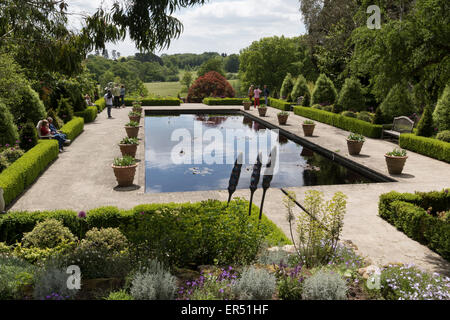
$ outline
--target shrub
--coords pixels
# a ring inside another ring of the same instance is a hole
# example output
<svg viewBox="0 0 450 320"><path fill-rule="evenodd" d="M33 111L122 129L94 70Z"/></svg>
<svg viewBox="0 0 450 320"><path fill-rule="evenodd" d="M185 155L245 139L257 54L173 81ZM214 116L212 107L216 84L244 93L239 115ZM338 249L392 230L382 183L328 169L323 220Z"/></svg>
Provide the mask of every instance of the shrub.
<svg viewBox="0 0 450 320"><path fill-rule="evenodd" d="M206 98L204 99L203 100L203 104L210 105L242 105L243 101L247 99L241 98Z"/></svg>
<svg viewBox="0 0 450 320"><path fill-rule="evenodd" d="M357 118L357 114L351 111L345 111L341 113L343 116L348 117L354 118L356 119Z"/></svg>
<svg viewBox="0 0 450 320"><path fill-rule="evenodd" d="M22 299L24 296L24 290L25 286L33 284L33 279L35 272L35 268L30 264L22 260L12 256L2 255L0 253L0 300L18 299Z"/></svg>
<svg viewBox="0 0 450 320"><path fill-rule="evenodd" d="M215 71L211 71L203 76L198 78L190 88L187 99L191 101L198 99L201 101L205 98L210 97L224 97L233 98L235 95L234 89L224 77Z"/></svg>
<svg viewBox="0 0 450 320"><path fill-rule="evenodd" d="M22 149L26 151L30 150L38 144L38 135L36 127L33 123L29 122L28 122L21 128L20 133L20 139L19 137L20 142L19 144Z"/></svg>
<svg viewBox="0 0 450 320"><path fill-rule="evenodd" d="M134 299L141 300L174 300L177 288L176 277L172 276L169 272L164 270L164 266L160 262L153 260L150 266L143 271L137 272L133 277L131 288L130 292Z"/></svg>
<svg viewBox="0 0 450 320"><path fill-rule="evenodd" d="M292 109L291 103L278 99L273 98L269 98L269 104L271 107L279 109L285 111L291 111Z"/></svg>
<svg viewBox="0 0 450 320"><path fill-rule="evenodd" d="M59 118L60 118L66 123L70 122L73 119L74 115L73 107L70 105L69 100L65 98L61 98L58 103L57 113Z"/></svg>
<svg viewBox="0 0 450 320"><path fill-rule="evenodd" d="M433 120L439 131L450 130L450 84L448 84L444 90L443 94L439 100L433 113Z"/></svg>
<svg viewBox="0 0 450 320"><path fill-rule="evenodd" d="M365 111L364 111L357 113L357 119L363 121L370 123L372 123L373 119L373 115Z"/></svg>
<svg viewBox="0 0 450 320"><path fill-rule="evenodd" d="M18 159L24 155L24 151L17 147L12 147L6 149L1 153L4 158L5 156L5 158L9 164L11 164L18 160Z"/></svg>
<svg viewBox="0 0 450 320"><path fill-rule="evenodd" d="M431 137L434 133L433 121L432 116L432 111L431 106L426 106L421 118L417 126L417 134L418 136L427 137Z"/></svg>
<svg viewBox="0 0 450 320"><path fill-rule="evenodd" d="M120 290L120 291L111 292L105 299L106 300L111 300L115 301L124 300L134 300L133 296L132 296L124 290Z"/></svg>
<svg viewBox="0 0 450 320"><path fill-rule="evenodd" d="M412 114L416 111L410 94L405 84L395 84L390 91L380 106L382 112L385 118L384 120L391 123L395 117L404 116L408 116Z"/></svg>
<svg viewBox="0 0 450 320"><path fill-rule="evenodd" d="M54 87L50 97L50 103L49 108L58 108L60 99L66 99L75 112L85 111L87 106L84 98L83 93L82 83L76 80L71 79L69 80L61 80L57 82L55 87ZM65 123L67 121L64 119Z"/></svg>
<svg viewBox="0 0 450 320"><path fill-rule="evenodd" d="M293 88L291 95L292 100L296 103L300 97L303 97L301 105L304 106L310 106L311 98L311 94L309 90L307 82L303 75L300 75L297 79Z"/></svg>
<svg viewBox="0 0 450 320"><path fill-rule="evenodd" d="M31 232L25 234L22 240L25 247L49 248L53 248L59 245L65 241L70 242L75 242L77 239L68 228L63 225L60 221L53 219L49 219L44 221L37 224Z"/></svg>
<svg viewBox="0 0 450 320"><path fill-rule="evenodd" d="M51 109L47 111L47 116L52 118L53 119L53 123L54 125L58 130L64 126L64 121L60 118L59 117L56 112L52 109Z"/></svg>
<svg viewBox="0 0 450 320"><path fill-rule="evenodd" d="M288 262L290 254L283 250L276 250L268 251L270 250L265 250L259 255L258 259L258 263L266 265L270 265L283 263L285 264Z"/></svg>
<svg viewBox="0 0 450 320"><path fill-rule="evenodd" d="M65 269L62 269L51 266L45 268L37 277L36 282L34 288L34 299L39 300L67 300L75 297L77 293L77 289L68 289L67 283L68 275Z"/></svg>
<svg viewBox="0 0 450 320"><path fill-rule="evenodd" d="M247 268L242 272L240 277L233 285L233 292L242 300L271 300L276 288L276 280L275 276L271 274L267 271L263 269L258 269L252 266L252 267Z"/></svg>
<svg viewBox="0 0 450 320"><path fill-rule="evenodd" d="M348 131L361 134L367 137L374 138L380 138L382 131L382 125L374 125L360 120L342 116L343 115L337 115L333 113L321 110L317 110L313 108L308 108L296 106L294 109L294 113L303 117L309 118L314 120L334 126Z"/></svg>
<svg viewBox="0 0 450 320"><path fill-rule="evenodd" d="M381 109L381 107L378 107L375 112L374 119L373 117L372 123L375 124L381 125L385 123L385 118Z"/></svg>
<svg viewBox="0 0 450 320"><path fill-rule="evenodd" d="M438 133L436 137L438 140L450 143L450 130L445 130L443 131Z"/></svg>
<svg viewBox="0 0 450 320"><path fill-rule="evenodd" d="M303 299L308 300L347 300L347 288L345 280L337 273L331 272L332 271L319 270L319 271L305 280L303 286Z"/></svg>
<svg viewBox="0 0 450 320"><path fill-rule="evenodd" d="M7 144L13 145L17 141L19 137L17 128L14 122L13 116L5 105L0 101L0 114L2 115L0 118L0 145L3 146Z"/></svg>
<svg viewBox="0 0 450 320"><path fill-rule="evenodd" d="M60 130L62 132L67 135L67 139L72 140L72 141L83 132L84 128L84 119L79 117L74 117L71 121L65 124Z"/></svg>
<svg viewBox="0 0 450 320"><path fill-rule="evenodd" d="M280 95L282 99L286 99L288 101L292 101L291 93L292 93L294 85L293 79L291 74L289 73L288 72L284 79L280 90Z"/></svg>
<svg viewBox="0 0 450 320"><path fill-rule="evenodd" d="M96 106L89 106L91 107L87 107L84 111L76 112L75 111L74 116L83 118L85 123L90 123L94 121L95 121L96 118L98 113L98 110Z"/></svg>
<svg viewBox="0 0 450 320"><path fill-rule="evenodd" d="M145 106L180 106L181 102L180 99L176 98L145 98L141 100L142 105Z"/></svg>
<svg viewBox="0 0 450 320"><path fill-rule="evenodd" d="M450 143L431 138L421 137L417 136L413 134L401 134L399 140L399 144L401 148L405 149L422 154L426 156L430 157L450 163Z"/></svg>
<svg viewBox="0 0 450 320"><path fill-rule="evenodd" d="M46 117L46 111L43 103L40 99L38 93L32 89L30 85L27 85L22 88L20 92L22 99L21 103L15 104L11 106L11 113L13 114L16 124L25 123L30 121L36 124L41 120Z"/></svg>
<svg viewBox="0 0 450 320"><path fill-rule="evenodd" d="M32 184L48 165L58 157L59 153L58 142L55 140L41 140L36 146L27 152L19 159L6 169L0 174L0 186L4 191L4 199L7 206L10 203L24 191L28 186Z"/></svg>
<svg viewBox="0 0 450 320"><path fill-rule="evenodd" d="M347 78L340 92L339 97L337 104L343 108L343 110L360 111L364 111L366 108L365 103L365 99L362 91L361 84L359 80L355 78Z"/></svg>
<svg viewBox="0 0 450 320"><path fill-rule="evenodd" d="M333 83L325 74L321 74L318 78L316 82L314 90L312 94L312 100L311 102L313 105L316 104L333 105L336 101L337 97L337 93L335 87Z"/></svg>
<svg viewBox="0 0 450 320"><path fill-rule="evenodd" d="M105 98L102 98L98 100L94 103L97 108L99 113L103 111L106 107L106 103L104 99ZM127 102L131 100L128 99L125 99L126 106L127 104L128 106Z"/></svg>

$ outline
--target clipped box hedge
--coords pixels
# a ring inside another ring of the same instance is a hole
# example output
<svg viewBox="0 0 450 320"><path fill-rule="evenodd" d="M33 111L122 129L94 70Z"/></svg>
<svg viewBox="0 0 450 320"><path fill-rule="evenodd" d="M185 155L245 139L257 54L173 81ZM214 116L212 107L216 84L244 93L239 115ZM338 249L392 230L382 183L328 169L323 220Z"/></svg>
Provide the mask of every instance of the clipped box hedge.
<svg viewBox="0 0 450 320"><path fill-rule="evenodd" d="M247 100L248 102L248 99L242 98L207 98L203 99L203 104L210 105L242 105L244 100Z"/></svg>
<svg viewBox="0 0 450 320"><path fill-rule="evenodd" d="M84 118L78 117L74 117L74 118L63 126L60 130L62 132L67 135L67 139L72 140L74 140L77 136L81 134L81 133L84 129Z"/></svg>
<svg viewBox="0 0 450 320"><path fill-rule="evenodd" d="M358 119L352 118L326 111L308 107L294 106L294 113L297 115L317 121L337 127L350 132L358 133L370 138L380 138L382 133L383 125L375 125Z"/></svg>
<svg viewBox="0 0 450 320"><path fill-rule="evenodd" d="M94 121L97 117L98 112L98 108L95 106L89 106L91 107L87 107L84 111L79 112L75 112L74 114L76 117L80 117L83 118L85 123L90 123Z"/></svg>
<svg viewBox="0 0 450 320"><path fill-rule="evenodd" d="M105 98L102 98L98 100L94 103L98 110L98 113L102 112L106 107L106 103L104 99Z"/></svg>
<svg viewBox="0 0 450 320"><path fill-rule="evenodd" d="M421 137L414 134L401 134L399 140L399 144L401 148L416 152L426 156L450 163L450 143L431 138Z"/></svg>
<svg viewBox="0 0 450 320"><path fill-rule="evenodd" d="M450 195L448 191L422 193L416 192L415 194L405 193L391 192L380 196L379 207L379 215L398 229L402 231L409 237L425 245L442 256L446 260L450 261L450 223L444 221L434 216L438 212L446 211L450 210ZM431 208L430 214L426 211Z"/></svg>
<svg viewBox="0 0 450 320"><path fill-rule="evenodd" d="M58 157L59 149L57 140L39 140L38 144L27 152L20 158L17 160L0 174L0 186L4 191L4 196L5 204L7 205L14 201L27 187L31 185L42 172L46 169L48 165Z"/></svg>
<svg viewBox="0 0 450 320"><path fill-rule="evenodd" d="M292 103L282 100L273 98L269 98L269 104L271 107L279 109L285 111L292 111Z"/></svg>
<svg viewBox="0 0 450 320"><path fill-rule="evenodd" d="M69 210L63 210L39 212L11 212L0 217L0 241L10 244L20 241L25 233L31 231L38 222L51 218L59 220L75 234L83 237L87 231L93 228L119 228L129 241L135 244L146 243L147 248L152 252L159 252L169 258L174 265L182 266L208 264L213 264L215 260L223 264L250 260L255 257L263 241L271 245L281 245L290 243L282 231L272 222L264 216L262 222L258 222L259 209L253 205L252 216L248 217L248 202L241 200L232 201L228 207L226 202L210 200L198 203L171 204L158 204L140 205L130 210L121 210L115 207L104 207L88 211L85 219L77 219L77 212Z"/></svg>

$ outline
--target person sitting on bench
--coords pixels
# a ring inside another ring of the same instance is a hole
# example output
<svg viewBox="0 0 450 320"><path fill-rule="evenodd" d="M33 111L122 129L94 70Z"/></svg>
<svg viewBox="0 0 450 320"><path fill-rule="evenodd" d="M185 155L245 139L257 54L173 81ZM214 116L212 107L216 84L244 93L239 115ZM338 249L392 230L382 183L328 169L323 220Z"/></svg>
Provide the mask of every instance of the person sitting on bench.
<svg viewBox="0 0 450 320"><path fill-rule="evenodd" d="M47 120L43 120L41 123L40 130L40 135L43 137L50 137L57 140L59 145L59 151L62 152L63 152L64 148L65 139L61 134L57 133L53 135L49 127L49 123Z"/></svg>
<svg viewBox="0 0 450 320"><path fill-rule="evenodd" d="M65 139L64 143L66 144L64 145L69 145L71 141L68 138L67 140L67 135L60 131L56 129L55 125L53 123L53 119L50 117L48 117L47 120L49 124L49 128L52 135L56 135L59 134Z"/></svg>

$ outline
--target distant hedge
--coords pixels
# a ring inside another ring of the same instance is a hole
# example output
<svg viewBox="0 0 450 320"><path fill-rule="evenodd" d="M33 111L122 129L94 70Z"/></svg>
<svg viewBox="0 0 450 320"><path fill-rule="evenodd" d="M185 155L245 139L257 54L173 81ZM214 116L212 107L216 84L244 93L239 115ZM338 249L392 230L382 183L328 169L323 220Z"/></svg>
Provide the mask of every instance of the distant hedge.
<svg viewBox="0 0 450 320"><path fill-rule="evenodd" d="M98 100L94 103L98 110L98 113L102 112L106 107L106 103L104 99L105 98L102 98Z"/></svg>
<svg viewBox="0 0 450 320"><path fill-rule="evenodd" d="M450 143L435 139L431 138L417 136L414 134L401 134L399 140L399 144L401 148L416 152L426 156L450 163Z"/></svg>
<svg viewBox="0 0 450 320"><path fill-rule="evenodd" d="M83 131L84 127L84 119L80 117L74 117L71 121L65 124L60 130L61 131L67 135L67 139L72 140L73 140Z"/></svg>
<svg viewBox="0 0 450 320"><path fill-rule="evenodd" d="M38 144L27 152L7 168L0 174L0 186L4 191L4 198L6 205L10 204L13 201L29 186L33 183L36 179L45 169L48 165L58 157L59 149L57 140L40 140Z"/></svg>
<svg viewBox="0 0 450 320"><path fill-rule="evenodd" d="M297 115L314 120L334 126L350 132L358 133L370 138L380 138L382 133L382 125L376 125L360 120L352 118L326 111L312 108L296 106L294 108L294 113Z"/></svg>
<svg viewBox="0 0 450 320"><path fill-rule="evenodd" d="M292 111L292 104L291 102L287 102L283 100L273 98L269 98L269 103L270 107L276 108L285 111Z"/></svg>
<svg viewBox="0 0 450 320"><path fill-rule="evenodd" d="M435 216L437 212L446 211L450 210L450 193L448 191L421 193L416 192L415 194L405 193L391 192L380 196L379 207L379 215L411 238L427 246L432 250L436 252L446 259L450 261L450 224L440 219ZM428 213L429 207L433 211Z"/></svg>
<svg viewBox="0 0 450 320"><path fill-rule="evenodd" d="M90 106L83 111L74 113L75 116L78 117L84 118L84 122L87 123L89 123L95 121L96 118L98 113L98 108L95 106Z"/></svg>
<svg viewBox="0 0 450 320"><path fill-rule="evenodd" d="M259 209L253 205L251 218L248 214L248 202L241 200L233 201L229 204L215 200L211 200L198 203L171 204L157 204L141 205L129 210L121 210L115 207L104 207L88 211L85 219L81 220L77 217L77 211L64 210L37 212L11 212L0 217L0 240L10 244L21 239L24 233L31 231L38 222L51 218L59 220L75 234L83 237L87 231L93 228L119 228L130 242L135 244L146 243L146 247L153 252L158 252L164 255L163 259L169 259L171 263L180 266L211 264L215 262L223 264L243 262L254 259L263 242L273 245L281 245L290 243L282 231L272 222L264 216L262 222L258 222Z"/></svg>
<svg viewBox="0 0 450 320"><path fill-rule="evenodd" d="M244 100L248 100L249 99L241 98L206 98L204 99L203 100L203 104L210 105L242 105Z"/></svg>

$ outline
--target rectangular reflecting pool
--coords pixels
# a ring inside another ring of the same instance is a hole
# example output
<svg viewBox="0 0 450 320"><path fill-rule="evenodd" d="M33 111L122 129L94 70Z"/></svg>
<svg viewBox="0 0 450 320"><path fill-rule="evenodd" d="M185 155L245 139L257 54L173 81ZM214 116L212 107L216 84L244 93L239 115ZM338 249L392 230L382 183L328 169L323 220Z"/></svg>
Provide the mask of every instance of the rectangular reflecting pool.
<svg viewBox="0 0 450 320"><path fill-rule="evenodd" d="M293 141L282 135L276 135L261 123L241 114L224 115L206 114L183 114L179 115L164 115L146 116L145 121L145 157L146 193L155 193L218 190L226 190L236 158L242 151L243 163L238 189L249 189L253 166L259 153L262 155L263 164L266 164L269 155L273 149L277 148L277 165L271 187L278 188L323 185L370 183L374 181ZM260 187L265 167L264 165L261 172Z"/></svg>

